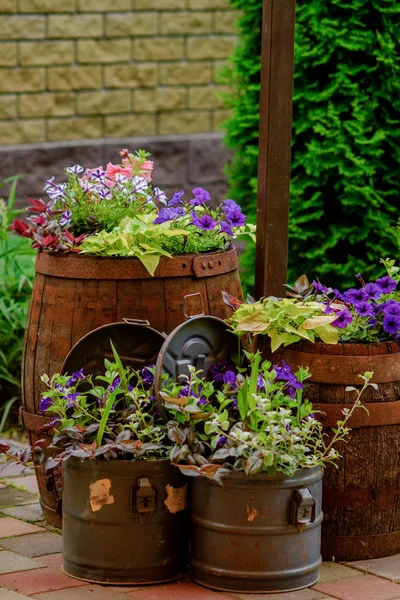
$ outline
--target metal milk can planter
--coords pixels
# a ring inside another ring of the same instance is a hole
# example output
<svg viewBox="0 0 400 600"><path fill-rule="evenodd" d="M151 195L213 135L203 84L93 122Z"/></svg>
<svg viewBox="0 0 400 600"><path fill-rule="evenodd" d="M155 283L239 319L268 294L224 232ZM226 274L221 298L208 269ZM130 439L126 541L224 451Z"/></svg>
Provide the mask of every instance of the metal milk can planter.
<svg viewBox="0 0 400 600"><path fill-rule="evenodd" d="M224 487L203 477L193 478L192 485L190 515L191 521L191 565L193 579L201 585L223 591L258 592L276 592L296 590L314 585L319 580L321 525L323 517L321 509L323 467L298 471L293 478L280 473L275 475L259 474L249 478L242 472L233 472L223 477Z"/></svg>
<svg viewBox="0 0 400 600"><path fill-rule="evenodd" d="M187 564L188 536L186 501L187 483L178 470L170 465L169 460L147 461L105 461L70 458L63 463L64 488L63 493L63 571L68 575L85 581L112 584L141 584L158 583L175 580Z"/></svg>

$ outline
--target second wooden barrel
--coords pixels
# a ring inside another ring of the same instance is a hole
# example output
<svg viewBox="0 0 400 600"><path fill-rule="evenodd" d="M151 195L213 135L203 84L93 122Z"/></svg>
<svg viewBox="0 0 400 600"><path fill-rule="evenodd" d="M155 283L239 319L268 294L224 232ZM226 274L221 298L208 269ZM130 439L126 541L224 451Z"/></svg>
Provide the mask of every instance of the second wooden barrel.
<svg viewBox="0 0 400 600"><path fill-rule="evenodd" d="M230 310L223 302L221 291L225 291L237 297L242 297L235 249L216 253L179 255L169 259L163 256L153 278L137 258L121 258L93 257L77 254L63 255L39 252L36 261L36 272L27 324L22 365L23 422L30 435L31 443L39 439L37 432L38 428L49 421L38 413L41 392L46 390L40 378L43 373L51 375L59 371L70 349L80 338L100 326L120 321L124 318L148 320L151 326L160 332L170 332L188 317L202 312L224 319L230 314ZM41 467L37 473L42 506L45 518L51 525L60 526L61 522L59 496L54 490L54 481L46 480Z"/></svg>
<svg viewBox="0 0 400 600"><path fill-rule="evenodd" d="M256 342L266 358L275 364L283 359L295 369L299 366L309 367L312 374L306 396L313 402L315 410L320 411L321 422L328 431L343 417L342 410L354 402L355 393L344 392L347 386L361 387L362 382L358 375L370 371L374 372L373 382L378 384L377 392L371 387L366 390L362 400L369 413L361 409L356 412L349 424L352 430L346 443L337 448L342 456L336 467L329 465L326 469L324 478L323 497L322 557L327 560L335 559L345 561L371 559L400 553L400 346L395 342L365 344L359 343L341 343L334 345L303 343L294 344L271 354L269 344L261 338Z"/></svg>

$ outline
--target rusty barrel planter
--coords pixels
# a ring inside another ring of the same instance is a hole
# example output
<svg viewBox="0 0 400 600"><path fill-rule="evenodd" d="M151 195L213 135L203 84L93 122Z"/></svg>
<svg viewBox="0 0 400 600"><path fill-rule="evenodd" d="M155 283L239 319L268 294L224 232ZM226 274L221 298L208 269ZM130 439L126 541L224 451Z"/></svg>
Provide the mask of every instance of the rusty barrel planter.
<svg viewBox="0 0 400 600"><path fill-rule="evenodd" d="M137 258L121 258L93 257L75 254L61 255L39 252L36 261L36 273L27 323L22 364L23 424L29 432L31 443L44 436L37 434L37 430L49 420L37 414L41 393L46 389L40 378L43 373L51 375L59 371L69 351L76 342L95 328L127 318L148 320L153 328L161 332L169 332L185 320L185 316L201 312L223 318L229 315L229 308L223 303L221 290L242 298L236 251L232 250L205 254L178 255L170 259L163 257L153 278ZM53 489L48 489L42 467L37 472L42 507L45 518L51 525L60 526L59 499Z"/></svg>
<svg viewBox="0 0 400 600"><path fill-rule="evenodd" d="M70 576L87 581L111 584L138 584L159 583L176 579L187 565L188 543L188 534L186 506L186 494L187 484L180 472L167 461L100 461L69 458L63 465L64 490L63 495L63 571Z"/></svg>
<svg viewBox="0 0 400 600"><path fill-rule="evenodd" d="M204 586L223 591L256 592L276 592L300 589L315 584L318 580L321 561L320 550L321 525L322 519L321 504L323 467L316 468L298 471L293 478L280 473L275 475L259 474L249 478L243 473L233 472L225 476L223 487L202 477L192 479L190 515L191 521L191 566L193 579Z"/></svg>
<svg viewBox="0 0 400 600"><path fill-rule="evenodd" d="M294 344L271 354L269 344L261 338L256 342L266 358L275 364L283 359L295 369L300 365L310 368L312 374L306 395L320 413L321 422L328 431L343 417L342 410L354 401L354 393L345 393L346 386L360 387L361 379L356 375L374 371L373 381L378 384L378 391L368 387L363 397L363 402L370 414L361 409L356 412L349 424L352 429L346 444L341 444L338 449L342 457L337 464L338 469L330 465L325 470L323 496L324 523L322 529L322 557L328 560L361 560L389 556L400 552L400 346L393 342L364 344L360 343L341 343L334 345L303 343Z"/></svg>

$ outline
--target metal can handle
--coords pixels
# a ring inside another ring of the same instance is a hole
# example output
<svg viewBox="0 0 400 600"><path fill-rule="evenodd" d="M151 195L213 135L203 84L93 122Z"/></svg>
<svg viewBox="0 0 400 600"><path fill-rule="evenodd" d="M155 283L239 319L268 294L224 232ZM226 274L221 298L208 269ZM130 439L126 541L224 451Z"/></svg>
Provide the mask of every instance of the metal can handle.
<svg viewBox="0 0 400 600"><path fill-rule="evenodd" d="M124 318L121 320L125 323L130 324L134 324L140 326L150 326L150 322L147 320L136 319L130 318Z"/></svg>
<svg viewBox="0 0 400 600"><path fill-rule="evenodd" d="M184 314L185 318L190 319L196 317L204 316L205 314L203 306L203 301L202 296L200 292L195 293L191 294L186 294L184 297ZM187 312L187 300L192 297L196 297L197 295L200 299L200 306L201 312L193 315L188 315Z"/></svg>
<svg viewBox="0 0 400 600"><path fill-rule="evenodd" d="M316 516L316 504L311 492L308 488L303 488L295 490L292 501L292 525L296 526L299 532L302 532L308 524L314 523Z"/></svg>

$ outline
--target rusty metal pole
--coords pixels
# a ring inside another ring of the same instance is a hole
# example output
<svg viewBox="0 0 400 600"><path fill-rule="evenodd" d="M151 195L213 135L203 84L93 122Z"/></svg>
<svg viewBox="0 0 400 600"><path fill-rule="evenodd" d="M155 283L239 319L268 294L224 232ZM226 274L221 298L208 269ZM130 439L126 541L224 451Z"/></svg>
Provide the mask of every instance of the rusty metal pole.
<svg viewBox="0 0 400 600"><path fill-rule="evenodd" d="M295 14L295 0L263 0L262 53L260 109L258 184L257 227L255 298L269 295L282 296L287 272L290 169L292 126L293 71Z"/></svg>

